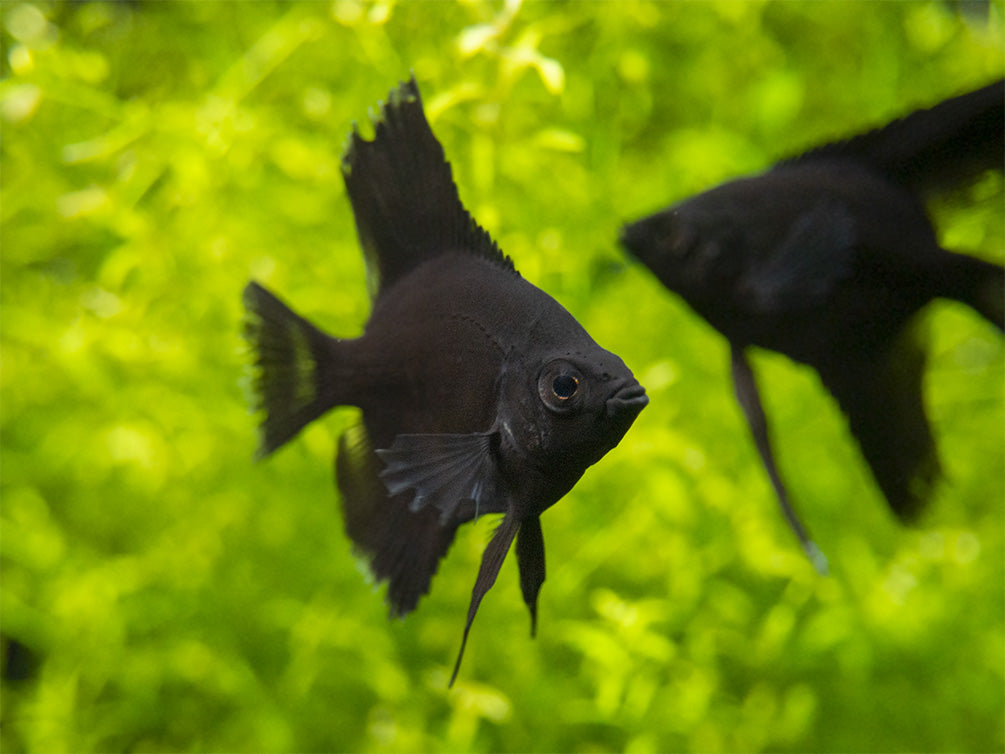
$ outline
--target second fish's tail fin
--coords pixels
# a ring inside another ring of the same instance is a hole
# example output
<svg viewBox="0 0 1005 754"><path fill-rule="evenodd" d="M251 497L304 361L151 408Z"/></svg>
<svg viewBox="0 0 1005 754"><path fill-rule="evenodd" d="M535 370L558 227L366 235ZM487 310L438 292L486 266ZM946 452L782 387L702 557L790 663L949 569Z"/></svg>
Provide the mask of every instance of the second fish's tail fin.
<svg viewBox="0 0 1005 754"><path fill-rule="evenodd" d="M265 413L260 428L260 442L255 457L262 458L267 456L291 439L307 424L337 404L335 385L331 367L336 362L335 353L338 341L322 332L294 312L269 291L252 281L244 288L243 299L247 314L243 333L252 350L254 358L253 393L253 407Z"/></svg>

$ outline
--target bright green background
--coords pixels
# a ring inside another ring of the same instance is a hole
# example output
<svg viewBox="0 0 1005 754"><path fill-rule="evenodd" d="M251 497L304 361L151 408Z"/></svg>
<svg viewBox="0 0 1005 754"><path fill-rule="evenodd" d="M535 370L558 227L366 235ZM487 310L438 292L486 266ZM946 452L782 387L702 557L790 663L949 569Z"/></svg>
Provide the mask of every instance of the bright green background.
<svg viewBox="0 0 1005 754"><path fill-rule="evenodd" d="M831 560L832 577L815 576L782 521L729 386L725 342L615 246L619 224L826 138L844 135L985 82L1005 70L1002 5L901 2L739 2L357 3L268 2L3 3L2 118L2 630L29 648L37 663L31 680L3 682L2 745L4 751L1001 751L1005 748L1004 351L999 334L961 305L936 303L927 321L933 347L926 395L948 478L918 528L901 529L887 512L837 409L811 372L771 353L756 358L783 469L804 519ZM543 518L550 565L533 642L512 562L480 609L457 688L446 690L480 553L493 522L465 527L416 613L393 623L344 536L331 476L334 439L356 416L338 409L266 462L253 465L254 425L241 392L240 288L254 276L335 335L355 336L367 317L364 271L337 165L345 135L413 69L466 203L528 279L556 297L641 377L653 400L624 440ZM1003 261L1002 182L991 178L936 208L945 244Z"/></svg>

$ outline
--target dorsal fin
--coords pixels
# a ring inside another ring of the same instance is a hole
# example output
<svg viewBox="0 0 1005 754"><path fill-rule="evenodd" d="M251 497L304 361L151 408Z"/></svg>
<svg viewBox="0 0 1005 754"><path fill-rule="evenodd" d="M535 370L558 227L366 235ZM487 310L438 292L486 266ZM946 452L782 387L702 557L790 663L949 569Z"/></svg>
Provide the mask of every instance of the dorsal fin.
<svg viewBox="0 0 1005 754"><path fill-rule="evenodd" d="M504 256L487 232L476 223L461 202L442 148L427 122L416 82L413 76L390 93L374 123L375 135L372 141L364 140L354 126L342 159L342 170L360 241L366 256L373 296L378 296L398 279L422 263L446 252L462 252L491 259L512 270L512 262Z"/></svg>
<svg viewBox="0 0 1005 754"><path fill-rule="evenodd" d="M943 101L929 108L918 110L876 129L848 138L819 146L785 162L796 163L810 160L853 159L862 162L908 188L925 193L952 189L974 178L986 170L1002 170L1005 142L1005 81L1000 79L984 87Z"/></svg>

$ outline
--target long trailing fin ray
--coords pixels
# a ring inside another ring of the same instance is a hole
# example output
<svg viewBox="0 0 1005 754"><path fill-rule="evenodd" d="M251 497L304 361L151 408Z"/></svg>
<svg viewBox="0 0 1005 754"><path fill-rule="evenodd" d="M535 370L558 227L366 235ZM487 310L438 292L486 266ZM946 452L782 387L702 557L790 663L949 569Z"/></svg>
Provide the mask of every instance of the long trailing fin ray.
<svg viewBox="0 0 1005 754"><path fill-rule="evenodd" d="M453 686L459 671L470 629L483 597L494 584L507 553L520 526L520 521L511 514L507 514L499 525L484 552L479 571L474 587L460 647L455 665L448 685Z"/></svg>
<svg viewBox="0 0 1005 754"><path fill-rule="evenodd" d="M826 556L815 543L802 523L791 504L788 493L775 462L769 439L766 416L758 392L754 375L741 346L731 343L731 370L737 398L747 420L757 448L774 489L782 512L808 558L819 574L825 575L829 572Z"/></svg>
<svg viewBox="0 0 1005 754"><path fill-rule="evenodd" d="M538 516L525 518L519 529L516 546L522 594L531 616L531 636L536 636L538 594L546 576L545 549L540 520Z"/></svg>
<svg viewBox="0 0 1005 754"><path fill-rule="evenodd" d="M354 128L342 158L342 170L361 243L365 251L374 295L378 295L419 264L446 252L468 253L490 259L513 271L512 263L464 208L443 150L428 124L416 82L413 77L391 92L374 125L374 140L366 141Z"/></svg>
<svg viewBox="0 0 1005 754"><path fill-rule="evenodd" d="M290 309L274 295L254 281L244 288L243 299L246 310L244 335L255 354L253 385L255 409L264 411L257 457L265 457L294 437L302 428L338 403L336 379L331 372L337 341L322 332Z"/></svg>

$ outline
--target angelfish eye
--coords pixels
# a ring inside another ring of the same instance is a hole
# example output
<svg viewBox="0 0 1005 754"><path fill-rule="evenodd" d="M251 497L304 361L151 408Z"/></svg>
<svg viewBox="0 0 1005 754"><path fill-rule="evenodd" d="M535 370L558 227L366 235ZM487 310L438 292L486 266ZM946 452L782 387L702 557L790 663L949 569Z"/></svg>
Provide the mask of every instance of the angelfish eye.
<svg viewBox="0 0 1005 754"><path fill-rule="evenodd" d="M578 379L574 376L570 374L561 374L554 378L552 385L552 391L555 397L560 400L565 401L573 397L578 389L579 385Z"/></svg>
<svg viewBox="0 0 1005 754"><path fill-rule="evenodd" d="M541 400L549 410L557 414L564 414L580 410L588 392L588 384L581 373L574 365L563 359L557 359L545 365L538 377L538 393Z"/></svg>

